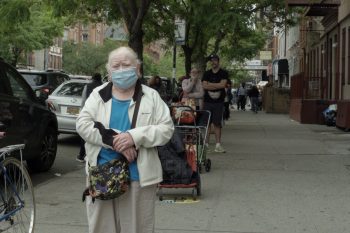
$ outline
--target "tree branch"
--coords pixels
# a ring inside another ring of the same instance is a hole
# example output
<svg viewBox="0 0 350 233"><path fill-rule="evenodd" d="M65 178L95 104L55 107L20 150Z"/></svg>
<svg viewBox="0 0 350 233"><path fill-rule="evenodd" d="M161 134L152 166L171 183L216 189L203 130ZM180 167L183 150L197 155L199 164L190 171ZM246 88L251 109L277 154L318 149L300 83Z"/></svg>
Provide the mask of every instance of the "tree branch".
<svg viewBox="0 0 350 233"><path fill-rule="evenodd" d="M138 31L142 29L142 23L145 15L149 8L151 1L152 0L142 0L141 3L140 8L139 6L137 17L134 22L132 28L132 30L133 32Z"/></svg>
<svg viewBox="0 0 350 233"><path fill-rule="evenodd" d="M120 11L123 16L124 19L126 24L129 31L129 34L132 27L130 16L125 6L122 1L118 0L115 0L114 3L116 4Z"/></svg>

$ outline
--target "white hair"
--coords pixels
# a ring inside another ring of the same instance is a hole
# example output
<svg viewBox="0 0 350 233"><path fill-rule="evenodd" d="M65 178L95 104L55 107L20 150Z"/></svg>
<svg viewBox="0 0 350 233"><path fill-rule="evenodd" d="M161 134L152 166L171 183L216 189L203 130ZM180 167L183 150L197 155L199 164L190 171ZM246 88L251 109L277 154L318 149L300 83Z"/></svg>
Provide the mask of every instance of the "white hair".
<svg viewBox="0 0 350 233"><path fill-rule="evenodd" d="M134 51L134 50L129 47L123 46L124 47L120 47L114 50L109 53L108 61L106 65L107 72L108 71L110 71L110 65L112 58L113 58L118 55L122 54L129 58L132 63L136 65L140 63L138 59L137 55Z"/></svg>

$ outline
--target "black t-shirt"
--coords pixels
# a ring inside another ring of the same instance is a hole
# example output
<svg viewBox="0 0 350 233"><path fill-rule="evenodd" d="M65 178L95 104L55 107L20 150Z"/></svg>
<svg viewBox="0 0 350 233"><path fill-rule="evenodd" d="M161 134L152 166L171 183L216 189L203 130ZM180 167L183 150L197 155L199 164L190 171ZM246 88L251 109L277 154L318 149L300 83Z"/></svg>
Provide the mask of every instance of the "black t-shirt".
<svg viewBox="0 0 350 233"><path fill-rule="evenodd" d="M202 81L206 81L210 83L219 83L224 79L228 80L228 72L220 68L217 73L213 73L212 69L206 71L203 76ZM204 93L204 102L213 103L223 103L225 98L225 88L221 88L223 89L220 89L212 91L205 90ZM219 97L216 99L214 98Z"/></svg>

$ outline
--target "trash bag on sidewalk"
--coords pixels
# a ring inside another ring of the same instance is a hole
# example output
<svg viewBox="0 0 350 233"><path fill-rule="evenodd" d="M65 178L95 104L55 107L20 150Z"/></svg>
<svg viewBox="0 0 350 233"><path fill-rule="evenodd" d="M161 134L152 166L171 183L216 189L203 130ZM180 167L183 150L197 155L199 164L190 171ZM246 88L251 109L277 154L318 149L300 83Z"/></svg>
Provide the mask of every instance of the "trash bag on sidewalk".
<svg viewBox="0 0 350 233"><path fill-rule="evenodd" d="M335 104L330 104L328 108L323 111L323 115L325 120L326 125L329 126L335 126L336 124L337 107L337 105Z"/></svg>

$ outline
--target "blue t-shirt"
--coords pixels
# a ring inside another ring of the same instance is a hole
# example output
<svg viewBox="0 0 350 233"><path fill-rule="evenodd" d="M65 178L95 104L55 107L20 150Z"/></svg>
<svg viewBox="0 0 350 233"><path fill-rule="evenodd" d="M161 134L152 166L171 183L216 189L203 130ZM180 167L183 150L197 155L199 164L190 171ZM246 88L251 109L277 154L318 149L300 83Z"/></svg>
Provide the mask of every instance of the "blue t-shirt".
<svg viewBox="0 0 350 233"><path fill-rule="evenodd" d="M123 101L121 100L115 99L113 96L112 100L112 104L109 128L117 129L123 132L128 131L126 130L130 129L131 125L128 115L128 110L130 102L130 100ZM102 148L99 153L97 162L98 164L102 164L107 162L113 159L118 158L123 155L115 151L110 149ZM129 164L130 177L132 181L138 181L139 177L136 160Z"/></svg>

